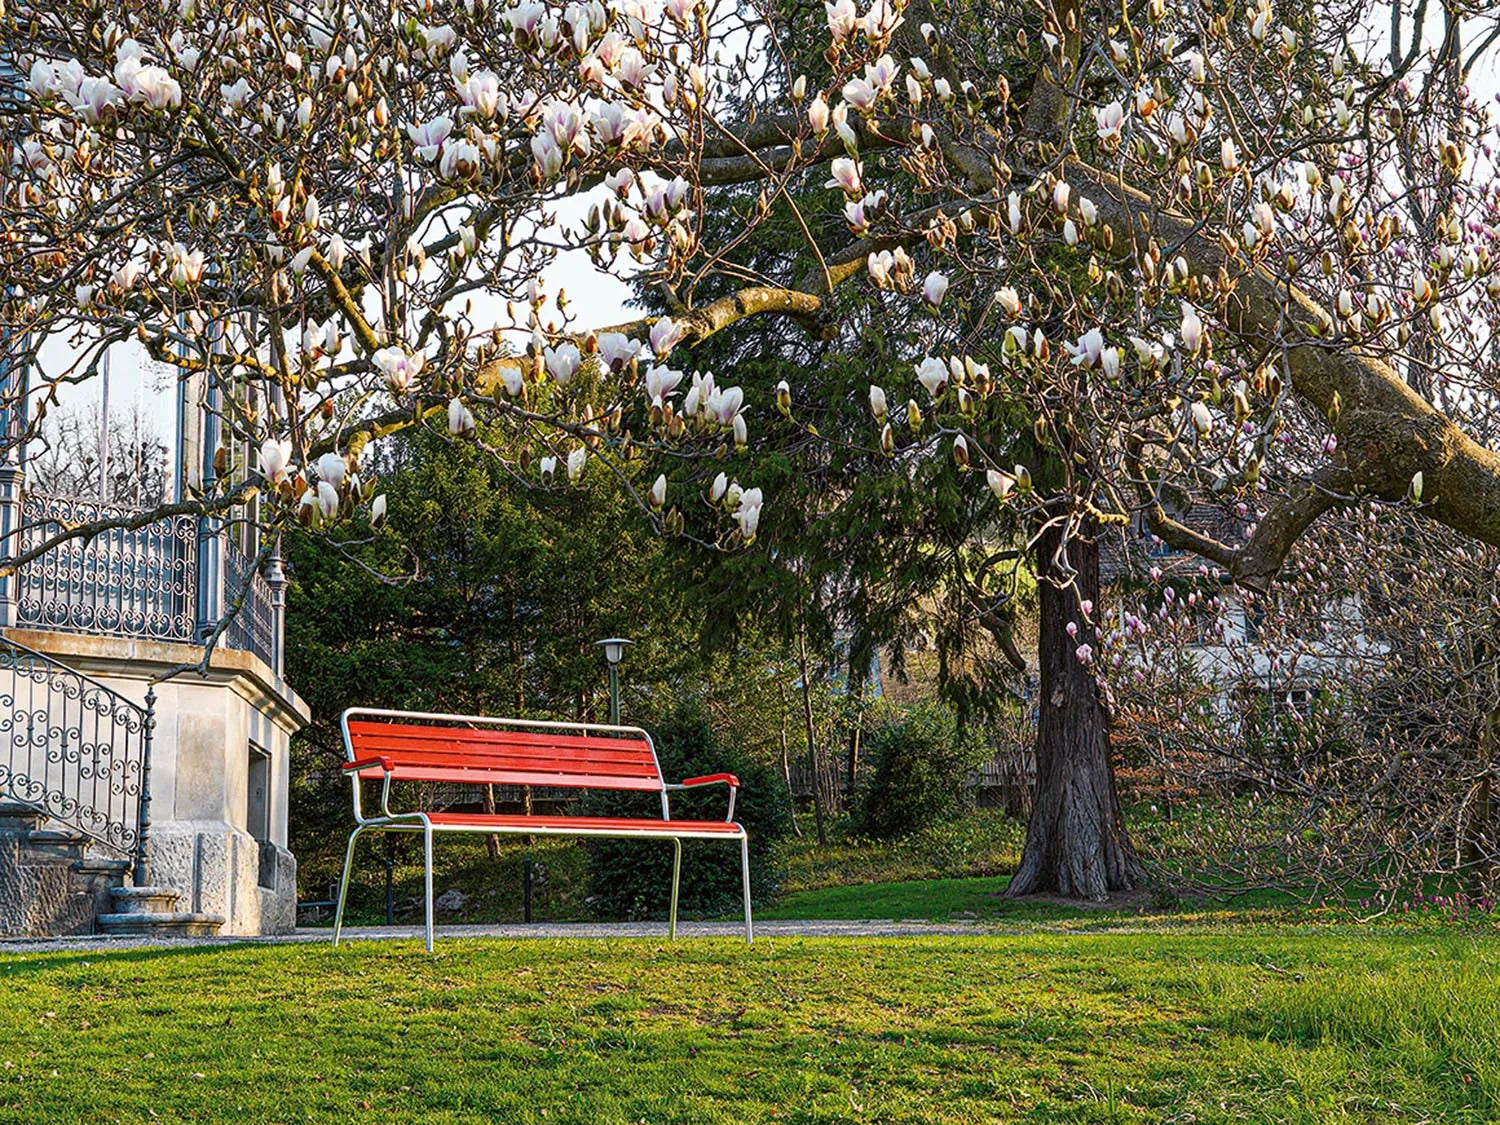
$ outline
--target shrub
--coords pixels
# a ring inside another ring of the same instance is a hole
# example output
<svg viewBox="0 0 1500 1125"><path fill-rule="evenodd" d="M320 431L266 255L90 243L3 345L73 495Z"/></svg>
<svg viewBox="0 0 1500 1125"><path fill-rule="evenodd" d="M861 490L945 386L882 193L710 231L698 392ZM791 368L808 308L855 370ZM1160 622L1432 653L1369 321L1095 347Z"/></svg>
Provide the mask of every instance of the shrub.
<svg viewBox="0 0 1500 1125"><path fill-rule="evenodd" d="M647 730L651 731L662 770L669 782L719 772L735 773L741 783L733 818L747 829L750 839L752 902L767 903L777 891L771 844L790 831L790 807L783 780L769 766L753 761L739 749L722 744L701 710L686 706ZM590 838L590 910L600 917L637 919L665 917L670 905L671 841ZM685 840L683 850L679 911L683 916L733 915L741 910L740 858L736 844L719 840ZM723 820L727 798L726 788L718 785L670 794L673 819ZM659 798L652 794L611 794L591 795L585 805L587 814L660 816Z"/></svg>
<svg viewBox="0 0 1500 1125"><path fill-rule="evenodd" d="M907 708L876 729L865 742L870 764L855 795L852 818L858 833L883 840L903 837L969 811L973 803L972 772L990 753L980 739L968 733L961 734L951 713L937 705L929 703Z"/></svg>

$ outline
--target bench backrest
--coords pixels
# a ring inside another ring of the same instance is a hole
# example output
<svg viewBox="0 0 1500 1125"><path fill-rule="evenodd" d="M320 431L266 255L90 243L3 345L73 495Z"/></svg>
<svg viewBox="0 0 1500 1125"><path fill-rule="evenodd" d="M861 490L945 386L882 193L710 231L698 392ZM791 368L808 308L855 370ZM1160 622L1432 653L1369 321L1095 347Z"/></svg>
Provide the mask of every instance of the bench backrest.
<svg viewBox="0 0 1500 1125"><path fill-rule="evenodd" d="M428 781L529 786L555 786L665 792L665 785L650 736L639 728L529 721L469 716L352 708L341 719L348 762L382 758L392 765L392 780ZM385 777L384 767L376 766L359 771L357 777L379 780Z"/></svg>

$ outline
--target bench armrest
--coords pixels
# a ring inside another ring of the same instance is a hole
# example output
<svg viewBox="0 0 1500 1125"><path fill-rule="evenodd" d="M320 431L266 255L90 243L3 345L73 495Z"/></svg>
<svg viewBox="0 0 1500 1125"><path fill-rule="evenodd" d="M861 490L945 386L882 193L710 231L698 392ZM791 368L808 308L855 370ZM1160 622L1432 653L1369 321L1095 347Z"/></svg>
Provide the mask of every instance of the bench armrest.
<svg viewBox="0 0 1500 1125"><path fill-rule="evenodd" d="M680 784L667 784L663 787L668 790L682 790L710 784L726 784L729 788L729 795L726 821L732 821L738 789L740 785L739 779L732 773L720 773L684 779Z"/></svg>
<svg viewBox="0 0 1500 1125"><path fill-rule="evenodd" d="M394 770L394 764L389 757L379 756L346 763L340 769L346 774L353 772L361 772L365 770L378 767L388 774Z"/></svg>
<svg viewBox="0 0 1500 1125"><path fill-rule="evenodd" d="M690 788L703 785L722 783L726 784L733 789L737 789L740 784L738 779L735 775L728 773L719 773L684 779L679 785L671 788Z"/></svg>

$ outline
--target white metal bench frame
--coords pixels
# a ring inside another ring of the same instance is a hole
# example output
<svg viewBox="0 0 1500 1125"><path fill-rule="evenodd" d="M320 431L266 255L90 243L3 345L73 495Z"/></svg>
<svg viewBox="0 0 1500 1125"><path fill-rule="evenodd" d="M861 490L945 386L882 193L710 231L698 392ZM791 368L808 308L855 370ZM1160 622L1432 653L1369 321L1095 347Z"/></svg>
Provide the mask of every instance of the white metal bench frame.
<svg viewBox="0 0 1500 1125"><path fill-rule="evenodd" d="M433 847L436 833L453 833L649 839L672 839L674 851L669 918L669 939L676 939L683 839L711 839L737 841L740 846L745 942L753 943L748 840L744 827L732 822L738 783L730 784L725 824L734 824L734 832L679 830L644 826L640 829L512 825L497 826L480 820L462 825L434 823L428 814L392 812L389 803L393 773L387 769L381 784L380 813L366 816L362 805L362 772L379 767L368 759L359 767L349 728L350 718L408 720L412 723L461 723L476 727L492 727L534 732L572 733L586 736L630 734L642 738L650 750L659 787L663 821L671 821L669 792L699 787L695 784L666 784L650 734L641 727L518 719L367 708L348 708L341 717L340 724L346 755L345 771L352 785L352 803L356 826L349 838L339 892L332 940L335 947L339 944L355 846L361 834L392 832L422 833L424 844L426 950L432 953L434 942ZM699 784L729 784L715 776L713 780L699 778ZM578 789L601 788L573 784Z"/></svg>

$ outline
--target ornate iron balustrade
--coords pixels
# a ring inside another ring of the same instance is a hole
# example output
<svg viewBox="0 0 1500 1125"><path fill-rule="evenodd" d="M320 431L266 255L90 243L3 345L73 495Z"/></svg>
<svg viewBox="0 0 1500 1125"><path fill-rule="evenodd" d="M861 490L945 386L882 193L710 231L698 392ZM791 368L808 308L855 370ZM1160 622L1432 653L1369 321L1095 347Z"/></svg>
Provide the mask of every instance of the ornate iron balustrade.
<svg viewBox="0 0 1500 1125"><path fill-rule="evenodd" d="M275 668L274 643L275 620L270 586L255 564L256 560L231 544L225 553L226 597L231 602L243 595L243 603L227 627L224 638L229 648L255 652L267 665Z"/></svg>
<svg viewBox="0 0 1500 1125"><path fill-rule="evenodd" d="M71 539L20 569L17 584L17 621L24 626L89 634L129 636L194 642L197 571L197 520L181 515L137 529L109 529L89 540ZM68 525L133 514L128 507L27 494L21 504L20 550L32 549Z"/></svg>
<svg viewBox="0 0 1500 1125"><path fill-rule="evenodd" d="M149 688L144 708L105 685L49 657L8 640L0 639L0 791L134 858L137 885L143 882L145 843L149 822L149 786L155 695Z"/></svg>
<svg viewBox="0 0 1500 1125"><path fill-rule="evenodd" d="M88 540L70 539L19 569L15 582L16 622L23 627L95 635L138 637L189 643L199 642L200 520L183 514L133 529L111 528ZM254 652L274 668L276 617L270 585L254 565L256 559L241 552L232 542L223 542L224 601L244 600L220 640L225 647ZM67 526L136 514L134 508L28 493L21 499L18 551L33 549Z"/></svg>

